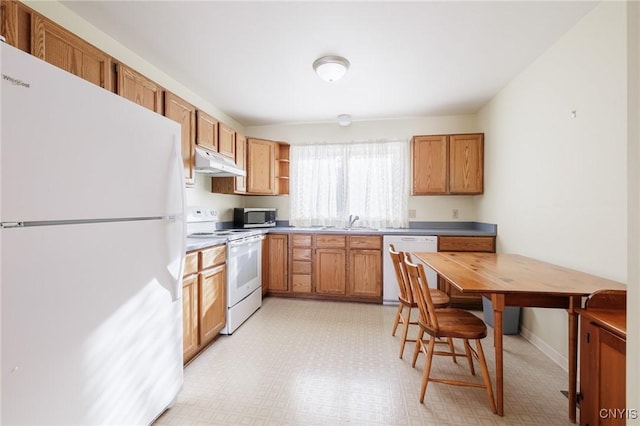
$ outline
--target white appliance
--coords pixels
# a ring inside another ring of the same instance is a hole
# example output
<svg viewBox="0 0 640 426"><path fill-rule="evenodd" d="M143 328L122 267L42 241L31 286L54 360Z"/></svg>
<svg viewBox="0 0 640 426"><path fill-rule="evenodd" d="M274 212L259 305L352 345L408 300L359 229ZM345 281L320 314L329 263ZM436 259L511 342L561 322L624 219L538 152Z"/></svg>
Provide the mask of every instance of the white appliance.
<svg viewBox="0 0 640 426"><path fill-rule="evenodd" d="M389 244L394 244L396 251L409 252L437 252L437 248L438 236L404 235L383 235L383 304L399 304L398 298L399 292L397 280L391 258L388 252ZM423 264L427 277L429 287L437 288L437 273L414 256L411 258L415 262Z"/></svg>
<svg viewBox="0 0 640 426"><path fill-rule="evenodd" d="M226 324L220 334L231 334L253 314L262 305L262 242L264 236L262 231L249 229L217 229L217 211L201 207L188 207L187 228L189 238L225 238L227 245L227 277L226 295L227 303Z"/></svg>
<svg viewBox="0 0 640 426"><path fill-rule="evenodd" d="M0 158L1 358L1 424L71 425L148 425L173 403L183 384L181 280L185 240L183 171L180 153L180 125L7 45L0 43L2 77Z"/></svg>

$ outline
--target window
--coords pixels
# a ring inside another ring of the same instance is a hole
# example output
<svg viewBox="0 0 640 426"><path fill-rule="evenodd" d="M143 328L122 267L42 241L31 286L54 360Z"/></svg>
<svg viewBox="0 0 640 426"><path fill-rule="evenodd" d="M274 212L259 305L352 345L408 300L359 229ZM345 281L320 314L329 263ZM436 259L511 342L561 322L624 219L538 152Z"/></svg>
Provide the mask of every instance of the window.
<svg viewBox="0 0 640 426"><path fill-rule="evenodd" d="M408 182L409 149L407 140L363 143L308 145L291 145L290 224L294 226L331 226L342 227L347 225L350 215L358 215L360 219L353 225L377 228L407 226L407 204L409 191Z"/></svg>

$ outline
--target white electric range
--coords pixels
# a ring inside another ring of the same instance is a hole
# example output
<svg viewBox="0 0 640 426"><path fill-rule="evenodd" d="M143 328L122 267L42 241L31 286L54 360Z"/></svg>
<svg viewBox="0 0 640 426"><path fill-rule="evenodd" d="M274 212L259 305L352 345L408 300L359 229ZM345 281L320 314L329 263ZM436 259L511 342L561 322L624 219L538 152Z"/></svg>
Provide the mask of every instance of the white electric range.
<svg viewBox="0 0 640 426"><path fill-rule="evenodd" d="M227 309L225 327L220 334L231 334L255 312L261 306L262 298L262 241L264 237L262 230L252 229L219 229L217 210L199 207L187 207L187 243L197 240L204 241L209 240L225 241L227 246L226 277L227 285L226 289Z"/></svg>

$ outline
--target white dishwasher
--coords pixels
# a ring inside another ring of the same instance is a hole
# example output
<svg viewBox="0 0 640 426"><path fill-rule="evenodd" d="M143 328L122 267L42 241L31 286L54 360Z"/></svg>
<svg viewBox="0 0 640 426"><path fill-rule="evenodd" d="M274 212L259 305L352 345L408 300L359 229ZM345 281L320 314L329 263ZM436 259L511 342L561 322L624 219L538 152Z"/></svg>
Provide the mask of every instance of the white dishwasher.
<svg viewBox="0 0 640 426"><path fill-rule="evenodd" d="M397 251L408 252L437 252L437 248L438 236L410 235L383 235L383 304L399 304L398 297L399 291L394 268L388 250L389 244L393 244ZM435 271L427 266L423 263L427 277L428 283L430 287L437 288L437 275ZM413 261L421 263L415 256L412 256Z"/></svg>

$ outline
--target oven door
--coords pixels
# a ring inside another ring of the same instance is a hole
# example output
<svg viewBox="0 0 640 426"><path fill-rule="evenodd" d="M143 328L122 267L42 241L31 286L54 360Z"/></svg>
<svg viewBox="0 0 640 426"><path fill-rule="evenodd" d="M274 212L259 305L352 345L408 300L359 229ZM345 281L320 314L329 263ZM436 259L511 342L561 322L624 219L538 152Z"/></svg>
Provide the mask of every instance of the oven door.
<svg viewBox="0 0 640 426"><path fill-rule="evenodd" d="M261 271L262 263L262 256L261 249L264 236L260 235L241 240L228 242L227 273L227 305L229 309L249 295L254 291L262 287L262 275Z"/></svg>

